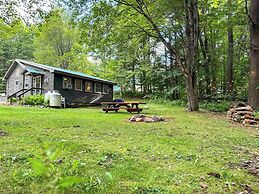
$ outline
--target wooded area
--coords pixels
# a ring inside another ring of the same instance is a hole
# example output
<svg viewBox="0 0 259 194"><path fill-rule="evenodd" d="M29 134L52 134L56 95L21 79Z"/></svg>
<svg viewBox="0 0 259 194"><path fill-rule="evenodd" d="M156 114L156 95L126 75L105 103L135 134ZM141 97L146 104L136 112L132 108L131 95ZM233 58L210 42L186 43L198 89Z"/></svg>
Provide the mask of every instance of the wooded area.
<svg viewBox="0 0 259 194"><path fill-rule="evenodd" d="M259 0L244 1L223 0L176 0L172 1L164 0L155 1L143 0L115 0L105 1L99 0L67 1L47 1L0 1L0 77L2 77L13 59L18 58L33 60L40 63L59 66L112 80L118 83L124 96L142 97L165 100L187 100L191 111L199 110L199 102L206 101L228 100L235 101L241 100L246 101L255 109L259 109L259 56L258 52L259 42ZM1 79L0 86L0 91L4 91L4 84Z"/></svg>
<svg viewBox="0 0 259 194"><path fill-rule="evenodd" d="M246 194L259 193L259 31L259 0L0 0L0 193L90 193L99 194L121 193L125 194L178 193L207 193Z"/></svg>

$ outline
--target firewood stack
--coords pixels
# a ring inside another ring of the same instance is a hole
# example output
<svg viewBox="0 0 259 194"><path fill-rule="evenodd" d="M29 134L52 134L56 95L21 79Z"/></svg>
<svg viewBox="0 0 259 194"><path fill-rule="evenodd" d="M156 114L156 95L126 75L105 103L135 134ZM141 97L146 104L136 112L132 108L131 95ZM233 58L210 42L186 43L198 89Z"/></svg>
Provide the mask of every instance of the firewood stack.
<svg viewBox="0 0 259 194"><path fill-rule="evenodd" d="M259 119L254 117L254 110L251 106L247 105L244 103L239 103L231 107L230 108L228 112L227 111L227 116L230 120L241 123L246 126L255 127L259 128Z"/></svg>

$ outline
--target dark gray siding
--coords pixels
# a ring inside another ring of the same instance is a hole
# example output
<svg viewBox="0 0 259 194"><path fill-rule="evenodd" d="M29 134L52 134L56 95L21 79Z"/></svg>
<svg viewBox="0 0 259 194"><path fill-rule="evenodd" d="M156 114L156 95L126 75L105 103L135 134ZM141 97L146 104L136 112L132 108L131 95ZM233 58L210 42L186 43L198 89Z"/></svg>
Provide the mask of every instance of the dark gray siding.
<svg viewBox="0 0 259 194"><path fill-rule="evenodd" d="M59 91L61 95L65 98L68 103L87 103L85 104L92 103L99 104L100 102L111 101L113 100L113 85L100 82L91 81L91 80L77 78L75 77L58 74L55 74L54 79L54 90L55 90ZM110 90L109 94L105 94L101 93L102 94L96 93L94 93L94 83L101 83L101 84L103 88L103 84L104 84L108 85ZM72 78L72 89L63 89L63 76ZM75 79L79 79L82 80L83 90L84 91L76 91L75 88ZM85 81L90 81L92 84L92 92L85 92Z"/></svg>

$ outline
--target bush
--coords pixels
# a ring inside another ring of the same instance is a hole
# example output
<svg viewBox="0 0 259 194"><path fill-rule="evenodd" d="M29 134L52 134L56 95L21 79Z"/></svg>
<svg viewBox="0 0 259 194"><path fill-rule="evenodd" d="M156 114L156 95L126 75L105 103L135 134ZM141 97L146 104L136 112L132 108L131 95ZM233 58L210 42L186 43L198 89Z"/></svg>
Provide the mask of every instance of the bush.
<svg viewBox="0 0 259 194"><path fill-rule="evenodd" d="M9 99L10 103L14 103L17 102L17 99L13 97Z"/></svg>
<svg viewBox="0 0 259 194"><path fill-rule="evenodd" d="M144 96L144 94L140 92L136 91L123 91L122 96L124 98L143 98Z"/></svg>
<svg viewBox="0 0 259 194"><path fill-rule="evenodd" d="M231 104L231 102L225 101L218 101L216 102L202 102L200 103L200 107L201 109L205 109L213 112L224 112L228 111L229 108Z"/></svg>
<svg viewBox="0 0 259 194"><path fill-rule="evenodd" d="M21 104L22 105L28 105L35 106L44 105L44 95L30 95L32 96L27 96L22 99Z"/></svg>
<svg viewBox="0 0 259 194"><path fill-rule="evenodd" d="M154 96L151 98L146 97L149 99L149 103L160 104L170 105L175 106L180 106L185 107L187 106L187 102L183 100L171 100L164 98L154 97Z"/></svg>

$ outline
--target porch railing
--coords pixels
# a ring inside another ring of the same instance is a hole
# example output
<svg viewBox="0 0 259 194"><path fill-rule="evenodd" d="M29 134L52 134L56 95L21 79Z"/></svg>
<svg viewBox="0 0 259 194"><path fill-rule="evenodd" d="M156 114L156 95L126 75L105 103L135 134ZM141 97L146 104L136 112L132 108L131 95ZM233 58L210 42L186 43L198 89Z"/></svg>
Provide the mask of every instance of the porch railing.
<svg viewBox="0 0 259 194"><path fill-rule="evenodd" d="M8 96L8 99L13 98L19 99L20 100L22 95L23 97L26 93L31 92L31 94L33 94L33 90L40 90L42 95L42 90L45 90L42 88L31 87L33 88L26 89L22 89L18 91L13 94Z"/></svg>

